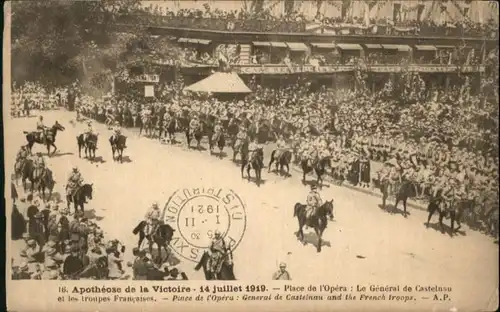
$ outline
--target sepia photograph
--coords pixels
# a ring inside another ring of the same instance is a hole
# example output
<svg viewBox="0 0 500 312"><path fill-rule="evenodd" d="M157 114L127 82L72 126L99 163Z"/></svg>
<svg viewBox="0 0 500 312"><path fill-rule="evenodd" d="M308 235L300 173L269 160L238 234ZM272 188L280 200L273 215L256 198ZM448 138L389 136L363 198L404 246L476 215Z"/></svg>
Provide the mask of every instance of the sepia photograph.
<svg viewBox="0 0 500 312"><path fill-rule="evenodd" d="M137 0L65 1L7 1L4 6L3 108L7 237L7 295L10 310L72 311L177 309L199 311L218 310L329 311L334 310L495 311L499 303L499 92L498 87L499 5L498 1L446 0L191 0L141 1ZM45 289L26 301L26 289ZM38 306L35 298L48 302Z"/></svg>

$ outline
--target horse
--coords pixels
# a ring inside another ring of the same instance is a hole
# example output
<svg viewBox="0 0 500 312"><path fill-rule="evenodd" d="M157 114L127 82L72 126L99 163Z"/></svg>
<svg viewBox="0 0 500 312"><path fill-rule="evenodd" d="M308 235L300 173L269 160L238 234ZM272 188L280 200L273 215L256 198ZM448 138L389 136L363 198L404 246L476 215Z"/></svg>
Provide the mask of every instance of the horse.
<svg viewBox="0 0 500 312"><path fill-rule="evenodd" d="M460 221L462 213L461 207L459 206L451 207L456 203L450 202L446 203L443 198L432 198L428 204L427 211L429 212L428 217L426 224L426 228L428 228L430 224L430 220L435 212L438 212L439 216L439 222L440 228L442 233L444 233L443 218L448 217L448 215L451 220L451 226L450 230L449 235L453 237L454 233L460 229L461 227ZM456 229L454 228L455 221L458 225Z"/></svg>
<svg viewBox="0 0 500 312"><path fill-rule="evenodd" d="M303 173L302 183L305 183L306 179L306 174L313 171L314 170L317 176L316 184L321 188L322 186L323 180L322 176L326 173L326 168L327 166L331 168L331 157L327 156L329 157L324 157L322 158L313 165L310 165L307 159L305 159L301 160L301 165Z"/></svg>
<svg viewBox="0 0 500 312"><path fill-rule="evenodd" d="M217 276L209 270L208 265L208 261L210 257L207 251L205 251L199 261L195 268L196 271L200 271L198 270L202 267L206 280L236 280L234 273L233 266L228 264L225 260L222 264L221 269Z"/></svg>
<svg viewBox="0 0 500 312"><path fill-rule="evenodd" d="M157 226L155 231L152 235L146 234L147 221L142 221L134 228L133 233L135 235L139 234L138 248L140 249L144 239L147 239L149 244L149 251L151 255L152 253L153 242L157 244L158 250L159 263L163 262L161 255L162 247L165 251L167 256L165 261L168 259L169 253L167 248L171 241L175 230L168 224L160 224Z"/></svg>
<svg viewBox="0 0 500 312"><path fill-rule="evenodd" d="M26 192L26 188L27 188L26 184L26 180L29 180L31 185L31 193L33 193L34 185L35 184L34 177L33 173L34 175L35 166L33 160L29 159L25 159L24 166L22 166L21 173L22 183L24 191Z"/></svg>
<svg viewBox="0 0 500 312"><path fill-rule="evenodd" d="M204 133L203 130L203 125L200 121L200 123L193 132L189 127L188 127L186 131L187 143L188 148L190 148L190 144L193 138L197 141L197 144L196 149L200 149L201 141Z"/></svg>
<svg viewBox="0 0 500 312"><path fill-rule="evenodd" d="M46 168L44 174L37 181L35 178L35 180L37 184L38 185L37 190L39 194L42 194L42 198L45 202L45 190L48 189L49 191L49 195L48 200L50 200L52 195L55 184L55 182L53 178L53 174L51 170L47 168Z"/></svg>
<svg viewBox="0 0 500 312"><path fill-rule="evenodd" d="M79 151L79 156L81 159L81 149L84 148L85 156L92 160L95 158L95 152L97 148L98 135L94 134L88 134L86 139L84 139L84 134L80 134L77 138L77 140Z"/></svg>
<svg viewBox="0 0 500 312"><path fill-rule="evenodd" d="M212 137L209 141L209 146L210 154L212 154L213 146L214 148L214 143L216 143L218 148L219 148L219 157L222 158L223 148L224 150L225 144L225 138L224 133L221 132L220 134L216 136L215 141Z"/></svg>
<svg viewBox="0 0 500 312"><path fill-rule="evenodd" d="M399 202L402 201L404 209L403 212L403 216L407 219L407 202L408 198L411 198L416 196L415 188L411 182L407 180L403 180L401 183L397 183L386 180L381 181L374 179L373 181L376 188L380 189L382 193L382 205L381 209L386 209L386 201L389 196L389 186L392 185L393 192L391 193L395 194L395 200L394 209L396 209Z"/></svg>
<svg viewBox="0 0 500 312"><path fill-rule="evenodd" d="M69 210L71 201L74 204L75 214L78 210L78 205L83 213L84 211L84 205L86 202L87 198L91 200L92 200L93 186L93 184L84 184L71 194L68 193L66 196L68 210Z"/></svg>
<svg viewBox="0 0 500 312"><path fill-rule="evenodd" d="M171 117L167 122L165 129L165 135L168 136L170 142L174 142L173 141L175 138L175 134L176 130L178 127L177 123L177 119L175 117Z"/></svg>
<svg viewBox="0 0 500 312"><path fill-rule="evenodd" d="M56 136L58 131L63 131L66 129L56 121L54 125L46 132L45 136L41 133L37 131L27 132L29 131L23 131L24 134L26 134L26 139L28 143L27 145L29 151L32 155L32 148L35 143L42 144L47 147L47 152L48 156L51 156L50 151L50 146L54 147L54 151L52 155L58 150L55 144Z"/></svg>
<svg viewBox="0 0 500 312"><path fill-rule="evenodd" d="M307 243L304 241L303 226L305 225L313 227L318 238L317 252L321 252L322 239L322 235L327 226L328 222L327 216L329 217L331 222L333 219L333 199L329 201L327 201L317 208L316 213L308 218L307 219L306 208L308 206L297 202L294 207L294 213L293 217L297 217L299 224L299 229L297 233L297 236L301 242L305 245Z"/></svg>
<svg viewBox="0 0 500 312"><path fill-rule="evenodd" d="M262 170L263 166L263 161L264 157L262 148L257 148L250 153L250 158L248 150L242 152L241 173L241 177L244 178L244 169L246 166L247 172L247 178L249 181L251 176L249 170L254 169L256 177L256 182L258 186L262 180L261 175Z"/></svg>
<svg viewBox="0 0 500 312"><path fill-rule="evenodd" d="M286 171L287 177L289 174L289 165L291 161L292 155L292 154L289 150L285 150L281 153L277 159L275 157L277 150L273 150L271 154L271 158L268 167L268 172L270 172L272 163L276 161L276 171L278 171L278 166L279 168L279 172L283 172L283 171L286 166Z"/></svg>
<svg viewBox="0 0 500 312"><path fill-rule="evenodd" d="M121 163L123 160L123 152L126 146L126 136L120 134L116 136L115 135L111 136L109 140L112 150L112 154L113 160L119 160ZM115 152L117 152L117 158L115 158Z"/></svg>

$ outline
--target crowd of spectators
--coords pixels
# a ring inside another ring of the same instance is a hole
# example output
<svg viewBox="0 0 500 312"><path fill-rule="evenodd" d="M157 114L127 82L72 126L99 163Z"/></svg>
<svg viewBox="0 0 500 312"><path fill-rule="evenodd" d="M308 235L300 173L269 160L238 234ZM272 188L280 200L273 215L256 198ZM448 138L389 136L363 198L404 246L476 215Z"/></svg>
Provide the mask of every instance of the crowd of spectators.
<svg viewBox="0 0 500 312"><path fill-rule="evenodd" d="M366 35L366 34L389 35L395 36L402 35L434 36L439 37L449 36L462 37L481 37L498 38L498 25L491 19L484 23L478 23L470 20L451 22L439 22L426 19L422 20L393 20L386 18L370 20L367 26L362 18L348 16L340 17L326 17L319 12L313 19L298 11L291 11L285 14L275 15L268 7L253 13L244 9L228 11L211 8L207 3L203 9L193 8L189 9L169 10L152 9L148 14L131 16L127 19L137 22L173 27L233 31L280 32L306 32L307 25L313 23L320 25L322 29L328 28L330 33Z"/></svg>
<svg viewBox="0 0 500 312"><path fill-rule="evenodd" d="M63 88L57 88L50 90L48 90L37 83L27 82L19 86L13 85L12 94L11 116L18 117L29 115L30 110L43 110L54 109L60 106L64 106L64 103L67 98L67 89Z"/></svg>

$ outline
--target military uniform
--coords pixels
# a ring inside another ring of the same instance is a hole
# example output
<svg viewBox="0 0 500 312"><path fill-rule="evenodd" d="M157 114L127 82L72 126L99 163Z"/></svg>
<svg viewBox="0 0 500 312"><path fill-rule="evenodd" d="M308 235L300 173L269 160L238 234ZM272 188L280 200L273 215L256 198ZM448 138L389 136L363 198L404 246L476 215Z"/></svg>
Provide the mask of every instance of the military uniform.
<svg viewBox="0 0 500 312"><path fill-rule="evenodd" d="M232 261L230 249L225 242L223 238L219 235L215 235L212 241L209 249L210 253L209 262L208 268L212 273L218 275L224 263L232 264Z"/></svg>
<svg viewBox="0 0 500 312"><path fill-rule="evenodd" d="M160 215L160 211L157 205L153 205L153 206L149 212L147 213L145 218L148 226L148 228L146 231L146 235L152 235L156 230L156 228L159 224Z"/></svg>
<svg viewBox="0 0 500 312"><path fill-rule="evenodd" d="M306 217L309 218L314 215L316 214L316 210L322 205L322 200L319 194L314 187L313 187L307 197L307 204Z"/></svg>
<svg viewBox="0 0 500 312"><path fill-rule="evenodd" d="M78 170L74 170L71 174L69 178L68 177L68 182L66 188L69 195L73 196L77 189L83 184L83 180L79 171Z"/></svg>

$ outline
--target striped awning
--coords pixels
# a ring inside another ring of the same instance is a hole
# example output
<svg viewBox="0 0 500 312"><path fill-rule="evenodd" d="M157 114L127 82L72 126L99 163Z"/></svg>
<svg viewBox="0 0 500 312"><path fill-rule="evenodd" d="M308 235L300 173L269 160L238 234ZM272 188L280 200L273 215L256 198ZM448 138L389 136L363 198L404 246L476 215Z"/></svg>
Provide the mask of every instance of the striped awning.
<svg viewBox="0 0 500 312"><path fill-rule="evenodd" d="M385 49L391 50L395 50L399 51L404 52L410 51L410 47L407 45L398 45L388 44L384 44L381 46Z"/></svg>
<svg viewBox="0 0 500 312"><path fill-rule="evenodd" d="M334 49L336 47L334 43L311 43L312 46L316 48L330 49Z"/></svg>
<svg viewBox="0 0 500 312"><path fill-rule="evenodd" d="M297 42L290 43L292 42L286 42L286 44L291 51L304 51L304 52L308 50L307 46L303 43Z"/></svg>
<svg viewBox="0 0 500 312"><path fill-rule="evenodd" d="M187 43L200 44L207 45L212 41L210 40L199 39L187 38L179 38L178 41L178 43Z"/></svg>
<svg viewBox="0 0 500 312"><path fill-rule="evenodd" d="M415 48L419 51L435 51L438 49L434 46L430 45L415 45Z"/></svg>
<svg viewBox="0 0 500 312"><path fill-rule="evenodd" d="M282 48L287 48L287 45L283 42L271 42L271 46L273 47Z"/></svg>
<svg viewBox="0 0 500 312"><path fill-rule="evenodd" d="M367 47L365 48L372 49L382 49L382 45L378 44L363 44Z"/></svg>
<svg viewBox="0 0 500 312"><path fill-rule="evenodd" d="M362 50L362 49L361 45L357 44L337 44L337 47L341 49L342 50Z"/></svg>
<svg viewBox="0 0 500 312"><path fill-rule="evenodd" d="M259 47L270 47L271 45L271 43L269 42L252 42L253 45Z"/></svg>

